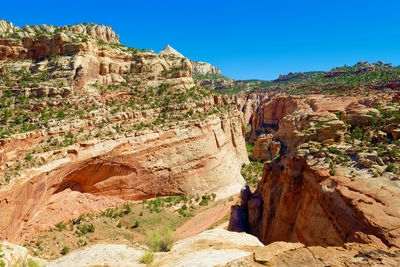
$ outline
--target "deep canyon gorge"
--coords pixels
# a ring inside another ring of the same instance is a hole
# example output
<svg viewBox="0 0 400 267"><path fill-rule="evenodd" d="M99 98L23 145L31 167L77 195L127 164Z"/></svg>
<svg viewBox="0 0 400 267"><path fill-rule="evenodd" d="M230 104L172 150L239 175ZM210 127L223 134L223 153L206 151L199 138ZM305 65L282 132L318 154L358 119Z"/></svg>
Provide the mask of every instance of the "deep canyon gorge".
<svg viewBox="0 0 400 267"><path fill-rule="evenodd" d="M122 45L111 27L89 23L60 27L49 25L17 27L0 19L0 94L1 98L0 163L0 259L7 266L159 266L294 266L352 266L382 264L394 267L400 265L400 115L400 71L389 64L361 62L352 67L323 72L318 89L302 83L315 78L315 74L291 73L271 82L234 80L223 76L218 68L208 63L190 60L168 45L163 51L140 50ZM390 73L394 78L371 81L354 88L343 86L332 94L333 79ZM170 243L153 251L150 240L154 230L170 235ZM153 263L147 263L143 255L150 255Z"/></svg>

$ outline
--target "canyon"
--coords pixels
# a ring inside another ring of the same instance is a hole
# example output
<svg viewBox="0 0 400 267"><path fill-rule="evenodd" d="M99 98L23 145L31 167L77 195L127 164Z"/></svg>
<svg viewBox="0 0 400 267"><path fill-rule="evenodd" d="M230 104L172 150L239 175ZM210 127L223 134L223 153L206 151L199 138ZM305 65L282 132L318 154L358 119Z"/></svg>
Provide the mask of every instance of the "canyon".
<svg viewBox="0 0 400 267"><path fill-rule="evenodd" d="M383 96L375 98L351 97L331 97L311 96L306 99L287 96L274 96L264 102L252 116L252 131L248 134L255 142L252 158L268 160L264 166L262 179L258 184L257 190L253 193L247 188L243 189L241 195L242 200L241 205L233 206L230 229L249 232L259 237L262 242L267 244L276 241L300 242L306 245L341 246L348 242L371 243L381 247L399 247L399 186L396 174L383 172L384 166L397 159L398 155L392 157L376 156L373 161L363 156L374 155L373 146L362 148L362 142L350 139L346 132L345 122L350 127L355 127L361 124L368 125L372 117L381 112L371 107L376 105L377 98L382 106L392 103L392 98ZM396 138L395 129L399 124L393 123L382 129L386 136L391 135L390 139ZM381 130L377 129L368 133L377 143ZM347 160L341 160L342 155L349 155Z"/></svg>
<svg viewBox="0 0 400 267"><path fill-rule="evenodd" d="M1 115L0 142L0 241L0 263L28 265L29 260L41 266L145 265L143 256L150 252L154 266L324 266L353 266L382 263L391 267L399 265L400 241L400 152L400 106L396 80L384 82L384 89L360 94L359 89L346 93L328 94L331 84L312 92L300 92L305 73L292 73L271 82L234 80L223 76L218 68L208 63L188 59L169 45L159 52L123 46L111 27L89 23L60 27L49 25L17 27L0 19L0 99ZM170 222L178 240L168 252L150 251L144 244L153 229L162 227ZM383 70L387 72L395 71L388 64L360 62L349 70L335 69L322 75L327 79L349 75L358 75ZM295 82L281 91L261 91L263 84ZM253 177L250 183L243 171L253 164L262 169L262 173ZM120 239L106 231L119 231ZM369 85L361 90L369 90L379 85Z"/></svg>

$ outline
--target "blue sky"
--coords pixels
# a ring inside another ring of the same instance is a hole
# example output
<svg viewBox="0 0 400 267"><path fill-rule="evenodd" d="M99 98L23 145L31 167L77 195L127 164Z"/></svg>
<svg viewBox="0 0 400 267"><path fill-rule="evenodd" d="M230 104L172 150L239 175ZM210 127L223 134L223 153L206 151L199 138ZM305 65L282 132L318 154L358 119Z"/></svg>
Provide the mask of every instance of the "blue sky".
<svg viewBox="0 0 400 267"><path fill-rule="evenodd" d="M400 0L344 0L326 1L321 0L273 1L238 1L234 0L226 1L210 0L194 1L165 1L144 0L140 1L84 1L30 1L20 0L2 2L0 18L12 22L19 27L28 24L52 24L60 26L86 22L90 22L112 26L119 35L122 43L131 47L151 49L158 53L168 43L184 55L194 60L210 62L220 68L224 75L237 79L274 79L283 73L316 70L328 70L335 66L352 65L359 61L367 61L374 62L380 60L400 66Z"/></svg>

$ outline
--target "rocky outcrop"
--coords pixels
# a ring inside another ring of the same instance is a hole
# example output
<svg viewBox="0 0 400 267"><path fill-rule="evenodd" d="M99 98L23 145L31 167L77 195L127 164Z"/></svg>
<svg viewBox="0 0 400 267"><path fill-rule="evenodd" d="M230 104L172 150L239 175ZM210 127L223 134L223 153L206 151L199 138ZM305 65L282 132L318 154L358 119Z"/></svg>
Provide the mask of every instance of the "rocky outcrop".
<svg viewBox="0 0 400 267"><path fill-rule="evenodd" d="M213 75L217 75L222 76L222 74L220 70L216 67L208 63L204 62L195 61L191 60L191 61L193 68L193 73L199 75L206 75L210 74Z"/></svg>
<svg viewBox="0 0 400 267"><path fill-rule="evenodd" d="M73 252L49 263L45 266L51 267L74 266L80 267L87 266L124 266L140 267L147 266L141 262L141 257L145 254L146 248L137 244L133 245L119 244L96 244Z"/></svg>
<svg viewBox="0 0 400 267"><path fill-rule="evenodd" d="M192 77L192 66L189 60L178 55L167 53L154 54L150 51L146 52L120 45L117 37L110 27L92 24L79 24L70 27L66 26L52 31L43 26L49 34L39 35L29 35L19 39L11 38L0 39L0 72L6 80L0 79L0 89L12 91L16 94L21 94L28 97L66 96L75 90L90 89L91 85L102 86L117 84L134 84L138 87L145 88L151 87L155 88L164 85L187 89L192 88L194 84ZM8 59L24 59L24 61L1 61ZM31 32L29 27L25 27L27 32ZM13 77L19 73L23 77Z"/></svg>
<svg viewBox="0 0 400 267"><path fill-rule="evenodd" d="M174 55L180 57L185 57L177 51L168 44L159 54L172 55Z"/></svg>
<svg viewBox="0 0 400 267"><path fill-rule="evenodd" d="M329 103L329 97L321 103L318 95L311 99L279 96L263 102L253 116L251 137L257 140L252 155L266 160L275 159L271 156L276 149L271 148L272 142L276 141L281 143L281 156L270 162L265 162L263 176L254 194L247 188L242 191L242 204L233 208L229 228L238 231L246 231L259 237L265 245L277 241L301 242L306 245L341 246L348 242L371 243L379 247L400 247L400 225L399 200L400 192L396 180L390 175L380 175L378 166L385 164L376 151L355 146L363 139L362 134L357 137L347 127L360 131L360 126L370 124L371 118L380 116L378 110L369 107L371 99L338 98ZM376 129L375 143L384 140L392 142L388 137L392 128L385 126L384 131ZM346 119L349 124L346 126L341 119ZM387 108L395 112L396 108ZM343 141L346 133L347 142Z"/></svg>
<svg viewBox="0 0 400 267"><path fill-rule="evenodd" d="M262 149L263 137L258 141L257 148L254 156L260 159L265 155L269 155L268 160L279 151L277 142L279 142L290 150L307 141L313 140L321 142L328 139L339 140L343 138L345 127L344 123L334 114L324 110L318 111L314 111L310 105L305 100L298 97L290 97L279 96L264 100L253 115L251 120L252 128L250 135L250 139L257 140L261 134L270 134L274 137L269 137L270 141ZM269 151L269 146L272 141L276 144Z"/></svg>
<svg viewBox="0 0 400 267"><path fill-rule="evenodd" d="M96 143L89 146L83 145L37 169L31 169L21 175L27 180L21 180L0 193L0 211L2 215L0 219L0 239L19 240L23 234L37 230L44 230L63 220L67 220L87 212L95 213L128 200L139 200L159 196L213 192L220 198L226 197L238 191L244 183L240 170L241 165L248 162L245 146L242 116L238 115L223 119L217 119L203 124L181 129L148 133L135 136L123 137Z"/></svg>
<svg viewBox="0 0 400 267"><path fill-rule="evenodd" d="M267 163L264 167L263 177L258 186L257 190L254 194L248 193L241 195L246 197L242 203L242 207L234 207L234 212L243 212L247 214L247 226L231 220L231 229L238 225L259 237L265 245L275 241L300 242L307 245L340 246L348 242L372 243L380 247L400 247L400 234L398 230L400 226L400 214L397 208L400 203L398 199L400 192L397 188L390 187L390 181L379 179L366 182L360 180L354 181L347 177L329 175L328 171L310 166L302 157L284 157L281 162ZM240 215L233 218L246 217L246 215Z"/></svg>
<svg viewBox="0 0 400 267"><path fill-rule="evenodd" d="M39 266L37 267L45 266L46 261L41 259L35 258L28 254L28 250L24 247L19 246L8 242L4 241L0 243L0 266Z"/></svg>
<svg viewBox="0 0 400 267"><path fill-rule="evenodd" d="M353 243L348 243L343 247L332 247L310 246L306 247L300 243L295 243L275 242L264 247L254 249L254 256L250 256L235 260L225 265L226 267L243 266L304 266L373 266L377 265L392 266L396 266L400 263L400 259L396 250L383 250L377 247L369 245Z"/></svg>
<svg viewBox="0 0 400 267"><path fill-rule="evenodd" d="M64 32L68 34L88 36L111 44L120 44L119 37L110 26L100 25L92 23L86 23L60 27L51 25L39 25L41 26L33 25L26 25L21 28L14 26L11 22L7 22L3 20L0 20L0 38L7 38L20 39L26 37L32 37L45 36L50 37L60 32Z"/></svg>
<svg viewBox="0 0 400 267"><path fill-rule="evenodd" d="M216 67L208 63L190 60L191 66L192 64L193 74L196 75L209 75L207 74L222 76L221 71ZM185 57L168 44L159 54L170 55L174 55L180 57Z"/></svg>
<svg viewBox="0 0 400 267"><path fill-rule="evenodd" d="M280 142L276 141L274 141L274 138L272 134L263 134L259 136L258 136L257 140L256 140L251 158L254 160L268 160L275 159L280 151L281 146Z"/></svg>
<svg viewBox="0 0 400 267"><path fill-rule="evenodd" d="M156 266L216 266L222 266L231 261L244 257L252 255L251 247L252 248L262 247L262 243L255 237L247 234L241 233L240 234L231 232L221 229L216 229L212 230L206 231L198 235L175 243L171 251L166 255L155 262Z"/></svg>

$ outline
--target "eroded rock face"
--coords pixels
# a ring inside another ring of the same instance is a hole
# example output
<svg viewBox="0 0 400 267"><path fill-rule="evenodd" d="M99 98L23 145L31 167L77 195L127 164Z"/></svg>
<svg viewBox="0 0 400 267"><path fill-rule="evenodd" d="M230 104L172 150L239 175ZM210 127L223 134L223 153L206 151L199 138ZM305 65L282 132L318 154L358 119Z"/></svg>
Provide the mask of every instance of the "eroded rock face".
<svg viewBox="0 0 400 267"><path fill-rule="evenodd" d="M51 262L45 265L49 267L74 266L124 266L140 267L147 266L141 262L141 258L144 253L146 248L142 246L136 244L133 246L129 246L125 244L99 244L81 249L73 252L65 256Z"/></svg>
<svg viewBox="0 0 400 267"><path fill-rule="evenodd" d="M79 24L71 26L57 27L50 25L16 27L4 21L0 21L0 72L5 79L0 82L0 92L9 91L24 97L49 97L60 96L65 97L76 91L85 92L96 87L120 84L130 84L138 88L169 86L180 89L189 89L195 85L192 76L193 68L191 62L179 54L169 53L155 54L151 51L146 51L124 46L119 43L119 38L109 26L90 24ZM23 77L14 77L16 73Z"/></svg>
<svg viewBox="0 0 400 267"><path fill-rule="evenodd" d="M275 159L280 151L281 147L281 146L280 142L276 141L274 141L274 136L271 134L263 134L259 136L258 136L257 140L256 140L251 158L255 160L268 160Z"/></svg>
<svg viewBox="0 0 400 267"><path fill-rule="evenodd" d="M198 75L217 75L222 76L222 74L220 70L216 67L208 63L190 60L193 70L193 74ZM181 58L185 57L168 44L159 54L170 55L174 55L178 57L183 57Z"/></svg>
<svg viewBox="0 0 400 267"><path fill-rule="evenodd" d="M121 204L126 200L138 200L158 196L215 192L219 198L228 196L238 191L244 183L240 170L241 165L248 162L246 152L242 117L238 115L222 120L217 120L190 128L160 132L151 132L147 134L99 142L89 148L77 147L68 154L37 169L27 170L27 180L14 184L7 190L0 192L0 211L2 215L0 219L1 239L17 240L31 231L47 229L62 220L66 220L88 212L95 213L110 207Z"/></svg>
<svg viewBox="0 0 400 267"><path fill-rule="evenodd" d="M252 120L252 115L256 113L257 109L266 96L265 96L262 94L248 94L250 95L246 95L245 98L241 104L241 108L244 115L244 118L246 123L250 123Z"/></svg>
<svg viewBox="0 0 400 267"><path fill-rule="evenodd" d="M59 33L50 39L46 37L33 38L27 37L21 40L0 39L0 60L20 58L25 59L37 59L57 55L57 57L47 59L26 61L24 63L0 62L0 72L9 76L9 71L12 67L16 71L24 71L30 73L47 73L46 82L41 84L30 82L22 84L18 82L13 86L8 86L12 92L26 96L44 97L56 95L58 90L62 96L66 89L79 91L87 88L91 85L107 85L125 83L135 84L144 87L158 87L164 84L178 88L188 89L194 86L192 75L192 65L188 59L168 54L156 54L149 52L132 53L128 48L113 47L108 45L99 45L94 39L81 39L68 43L69 37L63 33Z"/></svg>
<svg viewBox="0 0 400 267"><path fill-rule="evenodd" d="M325 110L314 111L308 100L308 104L304 98L294 97L276 96L269 99L265 99L260 105L255 113L253 113L251 121L252 127L250 138L256 141L257 148L254 156L258 159L264 159L262 157L267 156L265 159L271 159L273 155L280 151L280 147L277 142L279 142L290 150L307 141L313 140L321 142L328 139L339 140L343 138L345 127L344 123L335 114ZM267 146L261 147L266 141L262 134L267 134L268 138ZM274 145L270 147L272 141Z"/></svg>
<svg viewBox="0 0 400 267"><path fill-rule="evenodd" d="M377 265L392 266L398 266L400 259L396 250L385 250L371 245L352 243L348 243L343 247L329 247L311 246L305 247L300 243L295 243L275 242L264 247L256 248L253 256L245 257L228 263L224 266L230 267L237 266L373 266Z"/></svg>
<svg viewBox="0 0 400 267"><path fill-rule="evenodd" d="M400 189L396 181L391 175L380 175L378 166L385 164L376 151L362 152L359 147L354 147L360 140L344 142L344 133L349 134L342 119L347 118L348 126L356 129L369 121L368 119L378 115L379 111L369 106L377 101L353 98L334 99L329 104L329 97L321 102L317 95L307 99L281 96L264 101L253 116L251 137L256 139L253 155L266 160L271 159L271 143L278 140L281 144L281 156L274 161L265 163L263 177L254 193L247 188L242 191L242 204L233 208L229 229L240 231L246 231L255 235L265 244L279 241L300 242L306 245L341 246L348 242L371 243L379 247L400 247L400 223L399 203ZM382 130L376 130L375 143L387 139L393 128L386 127ZM345 164L338 166L341 162L339 157L347 157ZM353 162L349 168L348 160ZM355 138L348 135L347 139Z"/></svg>
<svg viewBox="0 0 400 267"><path fill-rule="evenodd" d="M400 236L398 232L400 225L400 215L396 208L400 203L398 199L400 190L394 188L388 189L382 185L384 181L353 181L348 177L330 176L327 171L318 169L308 165L302 157L289 157L283 159L281 163L276 163L265 164L263 178L259 184L257 191L243 203L247 208L242 205L241 209L248 213L248 230L260 238L263 243L268 244L275 241L283 240L293 242L300 242L307 245L339 246L349 242L372 243L380 247L391 246L400 247Z"/></svg>
<svg viewBox="0 0 400 267"><path fill-rule="evenodd" d="M73 32L77 34L90 36L94 38L108 43L115 44L119 44L119 37L110 26L100 25L92 23L76 24L77 25L59 27L51 25L25 25L21 28L14 26L11 22L7 22L3 20L0 20L0 38L11 38L20 39L24 37L33 37L39 35L52 35L56 34L61 31Z"/></svg>
<svg viewBox="0 0 400 267"><path fill-rule="evenodd" d="M261 242L255 237L244 233L235 233L220 229L215 229L213 230L205 231L199 235L177 242L169 253L155 262L156 266L216 266L223 266L227 263L234 260L251 255L252 255L252 249L263 246Z"/></svg>
<svg viewBox="0 0 400 267"><path fill-rule="evenodd" d="M221 71L216 67L210 64L210 63L195 61L191 61L193 68L193 73L200 75L205 75L209 74L218 75L222 75Z"/></svg>

